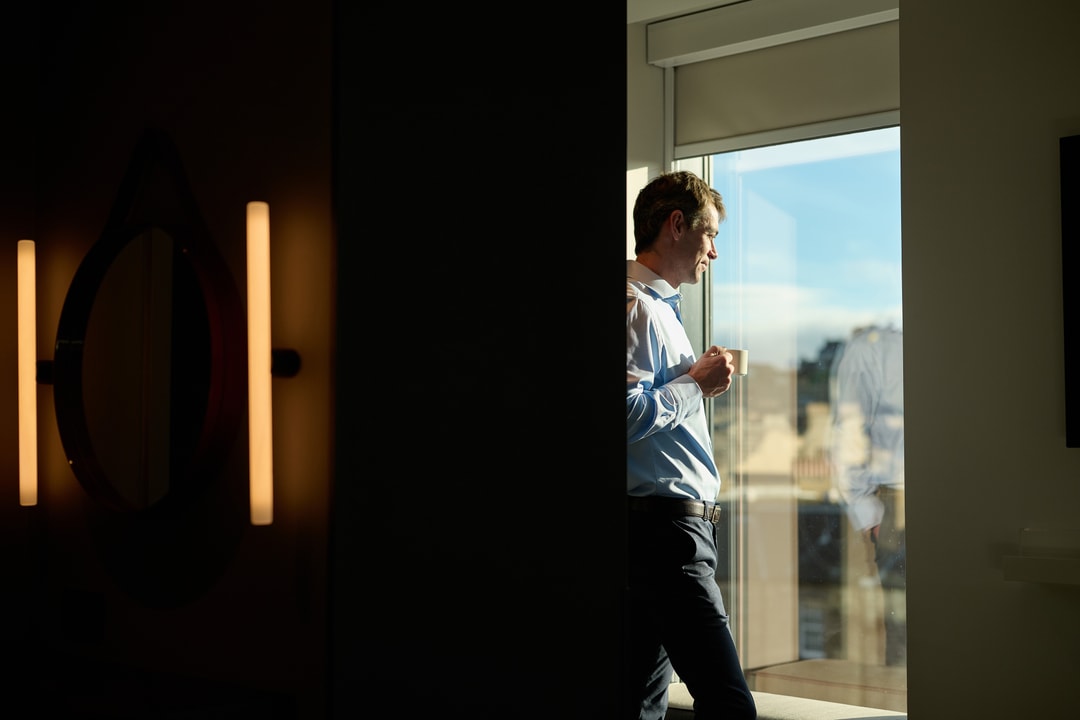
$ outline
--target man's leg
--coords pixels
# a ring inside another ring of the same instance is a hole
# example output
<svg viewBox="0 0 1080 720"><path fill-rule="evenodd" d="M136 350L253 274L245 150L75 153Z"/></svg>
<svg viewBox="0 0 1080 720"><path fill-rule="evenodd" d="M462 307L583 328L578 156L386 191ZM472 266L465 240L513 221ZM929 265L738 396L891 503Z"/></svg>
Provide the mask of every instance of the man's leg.
<svg viewBox="0 0 1080 720"><path fill-rule="evenodd" d="M715 528L707 521L689 518L678 523L685 533L684 546L691 555L685 558L679 574L670 589L668 621L665 626L663 640L674 668L694 699L695 719L700 720L751 720L757 716L753 697L747 685L731 632L720 590L715 581L716 560Z"/></svg>
<svg viewBox="0 0 1080 720"><path fill-rule="evenodd" d="M668 706L668 691L672 678L672 667L665 650L660 646L658 655L654 654L650 657L648 653L640 654L641 648L631 648L630 653L632 658L629 671L627 701L627 707L624 716L629 720L664 720Z"/></svg>

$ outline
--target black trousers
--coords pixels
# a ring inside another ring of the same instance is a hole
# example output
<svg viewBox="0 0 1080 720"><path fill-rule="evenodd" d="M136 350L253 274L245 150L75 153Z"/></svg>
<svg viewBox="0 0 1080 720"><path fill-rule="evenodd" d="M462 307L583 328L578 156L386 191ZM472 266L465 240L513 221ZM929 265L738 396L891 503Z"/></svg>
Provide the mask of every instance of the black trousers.
<svg viewBox="0 0 1080 720"><path fill-rule="evenodd" d="M715 526L705 519L692 517L673 518L654 513L630 511L628 530L628 588L627 693L624 717L640 720L661 720L667 711L667 693L674 668L694 699L695 720L752 720L757 715L753 696L748 688L729 627L727 613L715 578L717 551Z"/></svg>

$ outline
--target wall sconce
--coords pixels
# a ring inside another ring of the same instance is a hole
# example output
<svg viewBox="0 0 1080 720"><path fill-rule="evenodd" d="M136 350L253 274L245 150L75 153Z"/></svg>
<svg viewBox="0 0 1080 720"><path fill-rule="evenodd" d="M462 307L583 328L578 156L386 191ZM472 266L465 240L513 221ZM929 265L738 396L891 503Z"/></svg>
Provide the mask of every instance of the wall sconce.
<svg viewBox="0 0 1080 720"><path fill-rule="evenodd" d="M267 202L253 201L247 204L247 293L248 315L249 469L250 520L253 525L270 525L273 518L273 479L272 406L271 377L291 377L296 375L300 366L299 353L290 349L273 349L271 341L271 307L269 241L269 208Z"/></svg>
<svg viewBox="0 0 1080 720"><path fill-rule="evenodd" d="M33 506L37 504L38 485L37 450L36 304L36 265L34 240L19 240L17 249L18 377L19 443L19 486L20 506Z"/></svg>
<svg viewBox="0 0 1080 720"><path fill-rule="evenodd" d="M272 365L270 294L269 242L269 208L266 202L255 201L247 203L247 295L248 317L249 467L250 518L252 525L267 525L272 522L273 508L272 398L271 393Z"/></svg>

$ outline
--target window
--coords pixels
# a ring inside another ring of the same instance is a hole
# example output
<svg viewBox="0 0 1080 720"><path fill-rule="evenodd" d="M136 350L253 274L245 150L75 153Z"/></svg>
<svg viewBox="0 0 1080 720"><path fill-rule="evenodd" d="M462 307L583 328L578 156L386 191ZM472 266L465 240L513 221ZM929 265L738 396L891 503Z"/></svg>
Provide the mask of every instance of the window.
<svg viewBox="0 0 1080 720"><path fill-rule="evenodd" d="M717 460L724 481L720 499L729 509L720 540L727 542L728 564L717 572L748 676L753 689L906 712L905 556L904 551L901 257L899 128L895 126L680 160L676 165L702 173L723 196L729 213L717 240L718 257L705 288L705 342L748 349L751 369L723 396L711 402ZM879 527L876 546L863 529L868 523Z"/></svg>

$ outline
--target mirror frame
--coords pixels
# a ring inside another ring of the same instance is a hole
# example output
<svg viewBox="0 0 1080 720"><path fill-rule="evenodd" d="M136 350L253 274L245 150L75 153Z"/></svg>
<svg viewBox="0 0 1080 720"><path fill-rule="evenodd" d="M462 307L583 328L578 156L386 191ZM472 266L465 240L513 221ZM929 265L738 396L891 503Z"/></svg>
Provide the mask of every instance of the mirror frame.
<svg viewBox="0 0 1080 720"><path fill-rule="evenodd" d="M147 510L163 503L171 505L214 479L221 471L221 464L238 431L246 396L246 330L240 296L224 261L216 249L190 189L175 147L163 131L149 128L137 144L105 228L78 267L65 298L57 330L52 371L56 419L62 444L74 475L89 495L110 509L123 512L138 510L115 489L94 451L84 403L83 351L87 328L96 294L116 256L132 241L151 227L161 228L178 244L195 272L204 301L209 327L209 390L196 449L179 478L169 478L169 492Z"/></svg>

